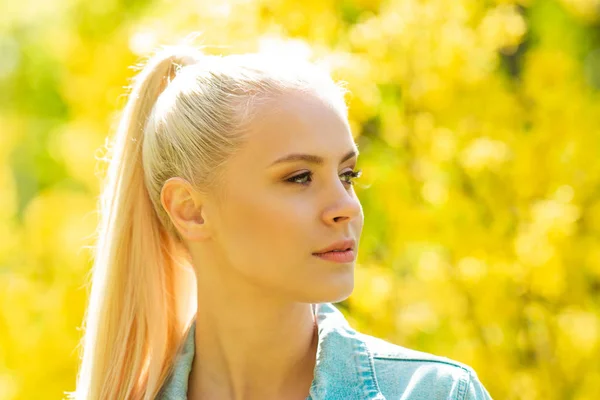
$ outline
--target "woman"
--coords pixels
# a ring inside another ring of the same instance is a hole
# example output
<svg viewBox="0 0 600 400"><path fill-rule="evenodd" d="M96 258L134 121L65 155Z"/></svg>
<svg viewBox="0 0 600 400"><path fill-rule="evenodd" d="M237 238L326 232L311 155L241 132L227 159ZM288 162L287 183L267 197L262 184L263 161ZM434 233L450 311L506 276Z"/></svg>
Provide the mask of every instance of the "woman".
<svg viewBox="0 0 600 400"><path fill-rule="evenodd" d="M136 78L118 129L101 201L101 223L85 329L83 357L73 398L82 399L412 399L490 399L471 367L446 358L411 350L353 330L333 303L346 299L353 291L355 262L364 219L361 205L353 189L358 152L349 127L343 89L326 73L308 63L258 55L206 56L191 46L166 47L151 57Z"/></svg>

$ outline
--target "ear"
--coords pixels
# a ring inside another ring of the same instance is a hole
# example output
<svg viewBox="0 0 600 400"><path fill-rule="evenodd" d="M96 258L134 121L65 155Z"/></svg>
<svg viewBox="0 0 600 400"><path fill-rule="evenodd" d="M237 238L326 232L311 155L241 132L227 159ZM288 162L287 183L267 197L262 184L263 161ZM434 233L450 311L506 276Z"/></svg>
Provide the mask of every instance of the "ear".
<svg viewBox="0 0 600 400"><path fill-rule="evenodd" d="M203 201L200 195L192 186L188 181L179 177L175 177L167 180L163 186L161 192L161 203L178 231L185 240L192 241L199 241L207 239L210 235L209 228L204 213Z"/></svg>

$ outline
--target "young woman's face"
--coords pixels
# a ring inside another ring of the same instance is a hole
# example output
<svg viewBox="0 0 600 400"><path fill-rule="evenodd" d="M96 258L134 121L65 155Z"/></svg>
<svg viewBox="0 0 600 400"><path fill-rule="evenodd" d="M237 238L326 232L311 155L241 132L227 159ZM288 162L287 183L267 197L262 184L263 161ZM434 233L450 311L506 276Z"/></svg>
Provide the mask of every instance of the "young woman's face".
<svg viewBox="0 0 600 400"><path fill-rule="evenodd" d="M303 302L341 301L350 295L354 286L354 266L364 219L362 207L351 183L354 178L349 173L355 170L358 151L345 117L328 102L311 94L288 93L275 101L276 108L268 107L259 110L258 118L254 121L243 149L230 160L225 173L224 197L212 222L215 241L229 267L256 284ZM355 240L354 260L342 263L325 260L312 254L342 239ZM303 154L321 158L321 163L300 160L275 162L291 154Z"/></svg>

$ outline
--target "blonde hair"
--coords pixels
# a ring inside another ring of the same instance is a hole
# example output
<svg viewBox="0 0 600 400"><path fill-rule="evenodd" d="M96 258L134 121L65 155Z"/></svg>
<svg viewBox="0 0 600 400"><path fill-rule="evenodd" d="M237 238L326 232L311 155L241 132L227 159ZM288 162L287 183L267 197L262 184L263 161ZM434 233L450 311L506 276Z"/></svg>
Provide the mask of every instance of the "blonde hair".
<svg viewBox="0 0 600 400"><path fill-rule="evenodd" d="M263 105L288 90L307 91L327 97L334 107L346 115L345 88L332 80L327 72L310 63L257 54L210 56L189 45L164 46L148 58L135 77L113 141L107 173L99 200L100 221L91 278L89 301L84 318L81 361L75 391L66 393L70 399L154 399L171 372L176 355L180 350L197 310L195 276L188 250L161 203L160 196L164 182L171 177L180 177L190 182L195 189L218 195L223 169L227 161L243 143L246 132L259 103Z"/></svg>

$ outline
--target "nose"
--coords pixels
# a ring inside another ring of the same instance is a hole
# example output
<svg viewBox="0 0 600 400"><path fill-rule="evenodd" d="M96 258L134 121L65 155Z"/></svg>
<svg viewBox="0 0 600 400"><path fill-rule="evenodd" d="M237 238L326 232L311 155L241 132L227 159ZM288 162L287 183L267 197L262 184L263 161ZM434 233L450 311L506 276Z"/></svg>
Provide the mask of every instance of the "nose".
<svg viewBox="0 0 600 400"><path fill-rule="evenodd" d="M323 218L326 223L331 224L346 222L346 223L362 215L362 206L354 191L345 187L343 183L340 182L340 186L336 185L336 190L334 190L332 195L334 200L330 204L323 212Z"/></svg>

